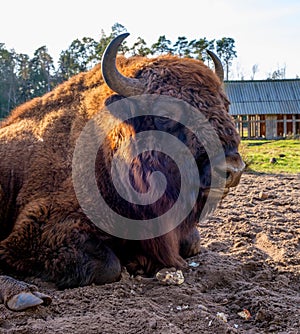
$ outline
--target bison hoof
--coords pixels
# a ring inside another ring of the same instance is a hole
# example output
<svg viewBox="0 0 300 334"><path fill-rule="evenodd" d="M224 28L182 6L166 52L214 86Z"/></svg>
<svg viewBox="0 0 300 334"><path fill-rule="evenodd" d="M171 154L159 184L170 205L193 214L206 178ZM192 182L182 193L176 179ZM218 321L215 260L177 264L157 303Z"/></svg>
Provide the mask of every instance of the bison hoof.
<svg viewBox="0 0 300 334"><path fill-rule="evenodd" d="M50 305L52 301L50 296L41 293L37 291L33 291L35 292L22 292L10 298L6 303L7 308L13 311L20 311L40 305L44 305L46 306Z"/></svg>

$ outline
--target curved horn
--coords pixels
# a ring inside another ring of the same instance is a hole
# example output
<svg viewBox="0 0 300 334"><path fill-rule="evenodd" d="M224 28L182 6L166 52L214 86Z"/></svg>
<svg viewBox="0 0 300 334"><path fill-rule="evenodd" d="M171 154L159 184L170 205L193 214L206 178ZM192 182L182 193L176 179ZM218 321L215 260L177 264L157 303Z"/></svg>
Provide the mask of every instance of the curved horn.
<svg viewBox="0 0 300 334"><path fill-rule="evenodd" d="M222 83L224 80L224 71L223 66L220 59L219 58L216 54L209 50L206 50L209 55L212 59L214 64L215 70L215 72L221 81Z"/></svg>
<svg viewBox="0 0 300 334"><path fill-rule="evenodd" d="M127 97L142 94L145 89L144 85L137 79L133 78L129 78L124 76L117 70L116 65L116 58L119 46L125 38L129 36L129 33L124 33L114 38L109 44L106 48L103 55L101 64L102 68L102 72L103 78L106 84L115 92L123 96Z"/></svg>

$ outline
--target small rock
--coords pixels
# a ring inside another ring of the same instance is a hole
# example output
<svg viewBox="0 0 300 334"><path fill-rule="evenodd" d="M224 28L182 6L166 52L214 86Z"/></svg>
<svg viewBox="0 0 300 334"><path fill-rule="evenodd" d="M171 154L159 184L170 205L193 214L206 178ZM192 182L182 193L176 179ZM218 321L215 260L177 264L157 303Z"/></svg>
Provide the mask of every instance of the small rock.
<svg viewBox="0 0 300 334"><path fill-rule="evenodd" d="M244 320L249 320L251 318L251 314L247 309L243 309L245 310L238 312L238 314L240 317L246 319Z"/></svg>
<svg viewBox="0 0 300 334"><path fill-rule="evenodd" d="M183 274L181 270L174 270L173 268L169 269L165 268L157 272L156 277L160 283L170 285L179 285L183 283L184 282L184 278Z"/></svg>
<svg viewBox="0 0 300 334"><path fill-rule="evenodd" d="M196 262L192 261L194 262L190 262L189 265L191 267L195 268L199 266L200 264Z"/></svg>
<svg viewBox="0 0 300 334"><path fill-rule="evenodd" d="M218 312L217 314L217 318L218 318L225 322L226 324L227 322L227 315L226 314L222 312Z"/></svg>
<svg viewBox="0 0 300 334"><path fill-rule="evenodd" d="M269 197L268 193L267 193L263 191L261 191L258 196L260 200L261 199L264 200L268 198Z"/></svg>
<svg viewBox="0 0 300 334"><path fill-rule="evenodd" d="M208 310L209 309L205 306L201 304L199 304L198 307L200 310L207 312Z"/></svg>
<svg viewBox="0 0 300 334"><path fill-rule="evenodd" d="M184 305L182 306L176 306L176 310L179 311L186 310L190 307L188 305Z"/></svg>
<svg viewBox="0 0 300 334"><path fill-rule="evenodd" d="M157 321L155 319L151 319L150 321L149 319L149 327L152 329L156 329L157 327Z"/></svg>

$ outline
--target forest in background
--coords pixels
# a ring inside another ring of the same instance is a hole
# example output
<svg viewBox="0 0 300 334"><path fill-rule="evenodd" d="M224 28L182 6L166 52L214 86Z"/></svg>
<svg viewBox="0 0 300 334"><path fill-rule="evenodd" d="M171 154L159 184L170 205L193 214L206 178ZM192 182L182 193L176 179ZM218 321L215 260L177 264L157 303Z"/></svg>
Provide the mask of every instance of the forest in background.
<svg viewBox="0 0 300 334"><path fill-rule="evenodd" d="M75 39L66 50L61 51L57 63L54 62L53 57L49 54L46 46L42 46L35 51L32 58L25 54L6 49L5 44L0 42L0 119L5 117L17 106L27 101L51 91L54 87L80 72L87 71L101 61L102 54L110 41L119 34L127 31L125 27L119 23L115 23L111 28L111 32L107 35L102 29L99 40L95 40L89 37L85 37L81 39ZM237 56L234 39L228 37L224 37L218 40L207 40L205 37L189 41L186 37L180 35L175 43L167 39L165 35L160 35L156 43L149 46L142 37L138 37L135 43L129 47L125 40L120 48L120 52L128 56L138 55L143 56L154 56L164 54L173 54L182 57L190 57L203 60L209 63L209 59L204 51L208 49L218 54L224 66L225 72L225 79L228 79L232 60ZM275 71L272 76L272 79L280 78L281 74ZM253 67L253 74L255 74L255 64Z"/></svg>
<svg viewBox="0 0 300 334"><path fill-rule="evenodd" d="M81 39L75 39L66 50L61 51L56 65L52 56L49 54L46 46L42 46L35 51L32 58L25 54L6 49L5 44L0 42L0 119L5 117L17 106L27 101L51 91L54 87L80 72L87 71L100 62L104 51L109 42L116 36L127 31L125 27L119 23L115 23L111 28L111 32L107 35L102 29L99 40L95 40L89 37L85 37ZM231 61L236 55L234 48L234 39L225 37L219 40L208 40L205 38L189 41L186 37L182 36L174 43L167 39L165 35L159 36L157 42L149 47L142 37L138 37L136 42L132 46L128 46L125 40L120 48L120 52L128 56L136 55L145 56L152 56L169 53L184 57L191 57L208 61L207 57L204 51L206 49L212 50L218 54L225 66L225 71L228 75Z"/></svg>

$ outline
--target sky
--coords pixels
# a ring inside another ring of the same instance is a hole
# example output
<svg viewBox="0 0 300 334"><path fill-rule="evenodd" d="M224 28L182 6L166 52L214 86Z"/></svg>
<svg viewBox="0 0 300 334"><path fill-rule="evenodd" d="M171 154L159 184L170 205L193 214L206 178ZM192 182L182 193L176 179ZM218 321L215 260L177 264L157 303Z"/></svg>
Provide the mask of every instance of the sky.
<svg viewBox="0 0 300 334"><path fill-rule="evenodd" d="M255 74L254 79L265 79L276 70L285 68L286 78L294 78L300 75L300 0L187 0L183 1L155 0L148 1L124 0L103 1L99 0L53 0L49 1L39 0L11 0L1 3L0 34L0 43L4 43L7 49L14 49L18 53L27 53L31 58L35 50L42 46L46 45L51 56L56 60L62 50L66 50L74 39L85 37L100 38L102 28L108 35L114 23L118 22L124 26L130 34L128 38L129 47L141 36L149 46L156 42L159 36L164 35L174 44L179 36L185 36L189 40L207 37L208 40L230 37L234 39L237 56L231 67L231 79L251 79L253 65L258 65L258 70Z"/></svg>

